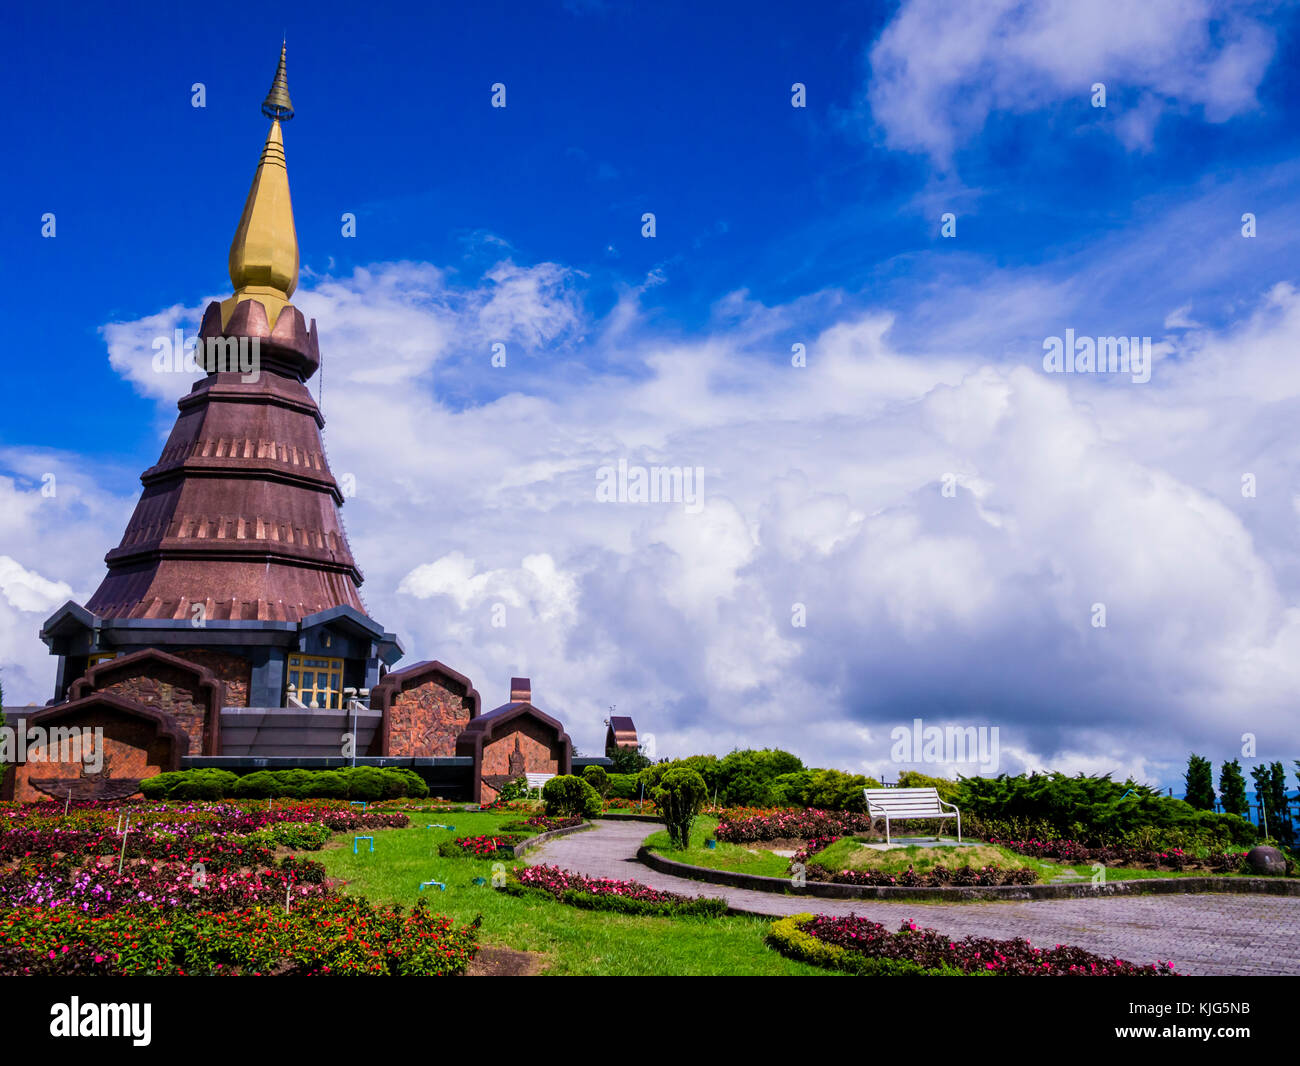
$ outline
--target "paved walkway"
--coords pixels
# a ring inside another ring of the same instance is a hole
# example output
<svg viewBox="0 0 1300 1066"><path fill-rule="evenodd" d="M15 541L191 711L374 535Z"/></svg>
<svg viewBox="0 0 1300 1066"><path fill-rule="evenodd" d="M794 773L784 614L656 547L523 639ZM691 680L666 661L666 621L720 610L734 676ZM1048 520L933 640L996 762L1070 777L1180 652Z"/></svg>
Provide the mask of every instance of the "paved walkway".
<svg viewBox="0 0 1300 1066"><path fill-rule="evenodd" d="M1158 960L1173 962L1176 972L1191 975L1300 975L1300 898L1242 894L1155 895L1120 898L1018 902L932 903L802 898L713 885L660 873L635 861L638 844L657 827L631 822L602 822L597 828L550 841L526 856L531 864L549 863L584 875L632 879L653 887L691 895L721 896L739 910L768 915L812 912L862 915L895 930L906 918L955 936L1024 937L1036 945L1068 943L1140 964Z"/></svg>

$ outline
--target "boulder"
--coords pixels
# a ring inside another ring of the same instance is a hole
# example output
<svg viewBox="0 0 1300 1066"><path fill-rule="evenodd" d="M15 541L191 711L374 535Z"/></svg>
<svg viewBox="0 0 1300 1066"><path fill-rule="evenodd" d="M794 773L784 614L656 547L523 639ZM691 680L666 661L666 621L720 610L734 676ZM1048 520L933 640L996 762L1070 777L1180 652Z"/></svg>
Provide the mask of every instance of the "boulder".
<svg viewBox="0 0 1300 1066"><path fill-rule="evenodd" d="M1286 867L1285 860L1281 852L1275 847L1263 845L1259 845L1250 850L1246 856L1247 862L1253 871L1257 874L1273 876L1286 874Z"/></svg>

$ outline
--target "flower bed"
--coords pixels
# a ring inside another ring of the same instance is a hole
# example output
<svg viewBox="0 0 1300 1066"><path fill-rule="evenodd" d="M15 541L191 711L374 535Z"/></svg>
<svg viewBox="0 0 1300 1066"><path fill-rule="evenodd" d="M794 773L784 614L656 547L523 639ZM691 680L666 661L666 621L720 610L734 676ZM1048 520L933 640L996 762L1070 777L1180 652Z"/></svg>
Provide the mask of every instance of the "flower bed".
<svg viewBox="0 0 1300 1066"><path fill-rule="evenodd" d="M526 832L548 832L566 828L571 828L583 824L583 820L580 816L560 817L551 817L544 815L535 815L523 821L512 822L503 824L502 829L507 831L514 830Z"/></svg>
<svg viewBox="0 0 1300 1066"><path fill-rule="evenodd" d="M527 839L527 835L519 833L499 833L495 834L467 835L442 842L439 846L439 854L444 857L472 857L484 859L506 857L513 858L515 845Z"/></svg>
<svg viewBox="0 0 1300 1066"><path fill-rule="evenodd" d="M181 804L131 803L103 806L86 804L74 806L65 817L62 804L0 804L0 855L19 846L9 841L37 840L42 847L49 838L40 835L50 833L65 841L101 840L110 835L116 837L118 827L129 815L131 834L146 832L181 841L200 836L247 835L263 829L273 831L287 823L304 823L321 826L332 832L366 829L403 828L410 823L406 814L361 809L338 801L281 801L276 805L211 802Z"/></svg>
<svg viewBox="0 0 1300 1066"><path fill-rule="evenodd" d="M409 913L400 907L379 908L360 898L311 899L287 913L270 908L180 913L130 907L104 915L89 915L73 909L19 908L0 914L0 975L384 975L431 976L463 973L475 954L478 921L456 930L450 919L433 913L422 899Z"/></svg>
<svg viewBox="0 0 1300 1066"><path fill-rule="evenodd" d="M1173 976L1172 964L1158 961L1148 965L1136 965L1120 959L1101 956L1078 947L1058 945L1051 949L1034 948L1027 939L999 940L969 936L957 941L931 929L922 929L912 922L904 922L897 933L891 933L882 925L861 917L799 914L774 923L768 939L770 944L783 954L816 965L862 975L1073 976Z"/></svg>
<svg viewBox="0 0 1300 1066"><path fill-rule="evenodd" d="M797 839L832 838L871 830L873 821L866 814L854 812L790 809L735 819L725 818L718 823L715 833L717 840L733 843L746 843L778 839Z"/></svg>
<svg viewBox="0 0 1300 1066"><path fill-rule="evenodd" d="M460 931L422 905L408 913L333 895L321 863L291 855L276 861L275 848L319 849L334 831L403 827L410 822L404 814L370 811L330 801L261 806L224 803L81 805L66 815L58 804L0 805L0 974L395 974L432 975L463 972L474 954L477 923ZM130 813L130 832L118 836L117 823Z"/></svg>
<svg viewBox="0 0 1300 1066"><path fill-rule="evenodd" d="M187 863L157 863L142 859L124 865L120 875L112 859L73 869L62 863L23 863L0 875L0 907L70 908L82 913L98 915L136 904L174 909L222 911L273 904L284 906L287 894L297 900L327 895L323 865L305 860L286 860L284 865L249 871L224 865L209 870Z"/></svg>
<svg viewBox="0 0 1300 1066"><path fill-rule="evenodd" d="M1162 851L1124 846L1102 846L1090 847L1069 839L1009 839L993 837L988 842L1036 858L1057 861L1070 865L1099 863L1106 866L1146 867L1174 871L1203 869L1218 873L1234 872L1242 868L1245 862L1245 852L1219 852L1200 859L1177 848Z"/></svg>
<svg viewBox="0 0 1300 1066"><path fill-rule="evenodd" d="M567 904L587 909L677 917L693 915L716 917L726 913L727 905L724 899L704 896L692 897L655 889L635 881L585 877L548 865L524 867L513 872L513 879L503 888L515 895L533 894L544 895Z"/></svg>
<svg viewBox="0 0 1300 1066"><path fill-rule="evenodd" d="M993 864L979 868L961 866L951 869L939 864L924 874L917 874L910 865L903 873L893 874L879 870L843 870L835 871L813 864L806 867L805 876L810 881L869 886L892 886L915 887L1023 885L1038 883L1039 872L1028 868L1006 868Z"/></svg>

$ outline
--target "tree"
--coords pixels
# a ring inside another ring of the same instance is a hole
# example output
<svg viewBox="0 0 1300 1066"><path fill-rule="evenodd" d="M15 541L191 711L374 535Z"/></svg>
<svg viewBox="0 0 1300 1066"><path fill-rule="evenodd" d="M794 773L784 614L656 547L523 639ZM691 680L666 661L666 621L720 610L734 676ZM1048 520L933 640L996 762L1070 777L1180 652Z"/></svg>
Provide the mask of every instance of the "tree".
<svg viewBox="0 0 1300 1066"><path fill-rule="evenodd" d="M1230 762L1226 761L1221 766L1219 786L1220 798L1225 812L1249 819L1249 807L1246 795L1246 783L1239 762L1235 759Z"/></svg>
<svg viewBox="0 0 1300 1066"><path fill-rule="evenodd" d="M691 827L696 816L703 807L708 795L706 783L701 775L693 769L677 767L668 770L661 775L653 791L652 797L663 817L672 847L685 850L689 845Z"/></svg>
<svg viewBox="0 0 1300 1066"><path fill-rule="evenodd" d="M582 772L582 778L595 789L603 799L607 796L610 786L609 778L604 768L598 765L593 764L585 767Z"/></svg>
<svg viewBox="0 0 1300 1066"><path fill-rule="evenodd" d="M632 749L616 747L607 753L613 764L611 772L619 774L634 774L651 765L651 760L641 753L639 749Z"/></svg>
<svg viewBox="0 0 1300 1066"><path fill-rule="evenodd" d="M4 729L5 719L3 712L3 686L0 682L0 729ZM3 782L6 773L9 768L0 760L0 782Z"/></svg>
<svg viewBox="0 0 1300 1066"><path fill-rule="evenodd" d="M1275 838L1288 844L1292 842L1293 833L1286 793L1285 772L1282 762L1276 761L1271 765L1268 791L1271 817L1276 818L1276 828L1271 827Z"/></svg>
<svg viewBox="0 0 1300 1066"><path fill-rule="evenodd" d="M1256 799L1261 809L1262 821L1261 828L1270 839L1276 836L1277 820L1272 805L1272 776L1269 766L1264 763L1251 769L1251 776L1255 786Z"/></svg>
<svg viewBox="0 0 1300 1066"><path fill-rule="evenodd" d="M1202 810L1215 810L1215 796L1212 777L1212 763L1207 759L1192 752L1189 758L1185 779L1185 800L1190 806Z"/></svg>

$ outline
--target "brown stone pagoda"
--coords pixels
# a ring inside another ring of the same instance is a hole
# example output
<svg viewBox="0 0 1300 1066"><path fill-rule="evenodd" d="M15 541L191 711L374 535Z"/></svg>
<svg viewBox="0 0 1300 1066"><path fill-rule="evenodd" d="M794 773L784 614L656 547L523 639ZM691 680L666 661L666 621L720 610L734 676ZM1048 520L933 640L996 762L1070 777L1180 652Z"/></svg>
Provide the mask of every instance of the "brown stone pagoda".
<svg viewBox="0 0 1300 1066"><path fill-rule="evenodd" d="M560 722L533 706L529 680L514 678L510 702L484 714L471 679L434 660L388 673L404 652L396 637L369 617L359 594L362 580L339 515L344 498L326 459L321 433L325 422L306 384L321 366L316 327L290 302L298 282L299 262L281 125L292 118L283 47L272 88L261 110L272 122L228 257L233 295L206 308L199 331L195 371L204 374L179 402L179 416L158 461L141 476L143 491L119 545L106 555L108 574L85 606L68 602L46 621L39 635L59 661L55 697L43 708L3 708L10 726L27 730L100 730L103 735L103 767L91 771L83 761L20 756L0 783L0 798L113 800L138 793L140 780L162 771L210 765L235 770L337 767L362 762L413 767L441 794L491 802L506 782L525 774L569 773L573 767L572 743Z"/></svg>
<svg viewBox="0 0 1300 1066"><path fill-rule="evenodd" d="M213 670L244 705L282 707L289 686L319 707L341 707L341 688L370 688L379 681L380 665L394 663L402 653L395 637L368 617L358 591L363 579L350 550L339 512L344 498L330 469L320 434L325 422L306 384L320 366L317 330L290 301L298 283L299 259L281 125L293 117L282 48L279 66L262 111L272 122L228 257L233 296L208 305L199 332L196 362L209 372L178 403L180 414L157 463L141 476L144 491L119 545L107 554L108 575L84 608L69 603L46 623L42 636L61 660L56 699L98 659L161 645Z"/></svg>

